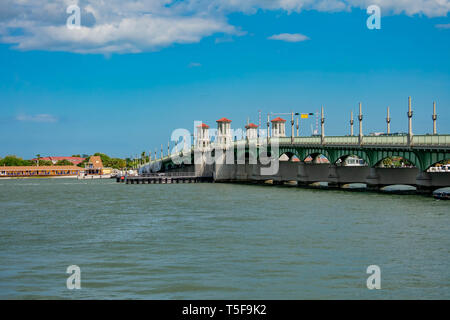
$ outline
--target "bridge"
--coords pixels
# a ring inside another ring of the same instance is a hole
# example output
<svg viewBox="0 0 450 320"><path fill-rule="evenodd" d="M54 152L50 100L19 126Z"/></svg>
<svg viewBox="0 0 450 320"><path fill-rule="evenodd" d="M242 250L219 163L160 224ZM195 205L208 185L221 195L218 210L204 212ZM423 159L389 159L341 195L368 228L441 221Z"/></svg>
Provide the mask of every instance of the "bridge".
<svg viewBox="0 0 450 320"><path fill-rule="evenodd" d="M251 183L296 184L301 187L321 182L327 183L330 188L339 188L354 184L365 184L369 190L377 190L392 185L408 185L416 187L418 192L428 193L440 188L450 186L450 172L431 172L430 168L450 158L450 135L436 134L436 117L434 108L433 121L433 134L425 135L413 135L412 130L412 113L409 99L409 127L408 134L400 135L384 134L377 136L364 136L362 132L362 114L360 106L360 131L358 136L324 136L324 113L322 108L321 123L321 135L305 137L294 136L294 123L292 114L290 138L285 136L285 119L278 118L268 121L268 129L265 135L261 135L256 126L248 124L245 138L234 140L230 130L231 120L224 118L217 121L218 125L217 134L213 142L209 136L209 126L203 124L198 127L193 146L179 151L176 147L174 152L148 162L139 167L140 176L157 172L192 172L197 177L208 177L217 182L240 182ZM394 168L384 166L383 159L400 157L411 165ZM345 161L351 157L363 160L360 165L354 166L347 165ZM387 122L389 131L390 119L388 114ZM353 121L351 121L351 133L353 133ZM319 160L327 158L327 164Z"/></svg>

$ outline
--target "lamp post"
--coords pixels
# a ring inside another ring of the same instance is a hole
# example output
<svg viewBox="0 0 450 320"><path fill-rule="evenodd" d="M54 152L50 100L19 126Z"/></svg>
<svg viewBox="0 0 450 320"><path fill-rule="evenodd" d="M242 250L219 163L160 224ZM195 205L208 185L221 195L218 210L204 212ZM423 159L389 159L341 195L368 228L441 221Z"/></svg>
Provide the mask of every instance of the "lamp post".
<svg viewBox="0 0 450 320"><path fill-rule="evenodd" d="M411 97L408 97L408 110L407 114L408 118L408 144L411 145L412 143L413 136L412 127L412 121L413 113L411 105Z"/></svg>
<svg viewBox="0 0 450 320"><path fill-rule="evenodd" d="M387 133L389 136L390 132L390 125L391 121L390 114L390 108L388 105L387 110L387 116L386 120L387 126Z"/></svg>
<svg viewBox="0 0 450 320"><path fill-rule="evenodd" d="M437 117L436 108L436 104L437 103L433 102L433 113L432 117L433 121L433 134L436 135L437 135Z"/></svg>
<svg viewBox="0 0 450 320"><path fill-rule="evenodd" d="M363 138L363 122L362 105L363 104L359 103L359 117L358 115L359 123L359 144L362 144Z"/></svg>
<svg viewBox="0 0 450 320"><path fill-rule="evenodd" d="M325 137L324 122L325 124L324 110L323 105L321 108L321 142L323 145Z"/></svg>
<svg viewBox="0 0 450 320"><path fill-rule="evenodd" d="M353 111L351 111L350 124L350 135L353 136L354 136L354 124Z"/></svg>

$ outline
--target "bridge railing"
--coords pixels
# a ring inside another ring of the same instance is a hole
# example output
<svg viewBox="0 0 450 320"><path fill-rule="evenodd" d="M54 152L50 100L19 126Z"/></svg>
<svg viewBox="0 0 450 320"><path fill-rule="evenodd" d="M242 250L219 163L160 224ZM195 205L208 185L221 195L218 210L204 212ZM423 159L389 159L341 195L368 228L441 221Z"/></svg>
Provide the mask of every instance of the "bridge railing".
<svg viewBox="0 0 450 320"><path fill-rule="evenodd" d="M324 141L326 145L357 145L359 142L359 137L355 136L327 136L329 137L325 137Z"/></svg>
<svg viewBox="0 0 450 320"><path fill-rule="evenodd" d="M408 145L408 138L405 134L404 136L364 136L363 139L363 145L386 145L391 146L404 145L402 146Z"/></svg>
<svg viewBox="0 0 450 320"><path fill-rule="evenodd" d="M321 137L317 136L313 136L309 137L294 137L294 144L299 144L312 145L321 144ZM290 143L291 139L292 138L285 138L288 139L288 143Z"/></svg>
<svg viewBox="0 0 450 320"><path fill-rule="evenodd" d="M435 146L450 146L450 135L416 135L418 136L413 136L413 146L428 146L430 145Z"/></svg>

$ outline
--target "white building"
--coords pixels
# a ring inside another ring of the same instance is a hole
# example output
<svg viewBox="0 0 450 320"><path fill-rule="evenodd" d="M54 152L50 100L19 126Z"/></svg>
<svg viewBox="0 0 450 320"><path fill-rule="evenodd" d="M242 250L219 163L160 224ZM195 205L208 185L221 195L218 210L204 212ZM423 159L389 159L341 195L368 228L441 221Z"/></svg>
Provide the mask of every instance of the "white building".
<svg viewBox="0 0 450 320"><path fill-rule="evenodd" d="M257 139L258 136L257 131L258 126L252 123L250 123L245 126L246 130L246 136L247 140L253 140Z"/></svg>
<svg viewBox="0 0 450 320"><path fill-rule="evenodd" d="M203 123L197 127L196 147L199 150L204 150L209 148L210 146L209 126Z"/></svg>
<svg viewBox="0 0 450 320"><path fill-rule="evenodd" d="M286 136L285 131L285 122L287 121L279 117L275 118L276 119L271 120L272 124L272 137L284 137Z"/></svg>
<svg viewBox="0 0 450 320"><path fill-rule="evenodd" d="M233 138L232 140L231 127L231 123L232 121L226 118L222 118L216 121L218 125L217 137L217 141L216 139L217 144L226 147L224 146L229 146L232 144Z"/></svg>

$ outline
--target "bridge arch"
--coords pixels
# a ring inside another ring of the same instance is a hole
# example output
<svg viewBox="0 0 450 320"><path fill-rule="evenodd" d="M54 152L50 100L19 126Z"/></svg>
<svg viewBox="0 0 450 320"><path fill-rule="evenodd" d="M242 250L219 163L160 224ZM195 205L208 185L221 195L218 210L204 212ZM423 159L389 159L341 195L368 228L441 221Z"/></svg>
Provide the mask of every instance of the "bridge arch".
<svg viewBox="0 0 450 320"><path fill-rule="evenodd" d="M328 151L328 150L321 148L305 148L300 150L298 158L302 161L305 161L310 155L313 159L320 155L322 155L325 157L331 162L330 159L330 155Z"/></svg>
<svg viewBox="0 0 450 320"><path fill-rule="evenodd" d="M357 165L368 165L368 164L367 160L364 159L357 155L352 154L348 154L338 158L333 164L337 165L340 164L341 166L345 166L346 164L347 159L351 158L355 158L364 162L364 164L363 164L358 161ZM349 165L348 162L347 165ZM353 164L355 164L354 162Z"/></svg>
<svg viewBox="0 0 450 320"><path fill-rule="evenodd" d="M298 156L294 153L289 152L285 152L283 153L279 156L279 160L282 161L291 161L295 158L299 159L298 158ZM284 155L289 159L286 160L282 160L282 159Z"/></svg>
<svg viewBox="0 0 450 320"><path fill-rule="evenodd" d="M429 168L434 166L437 164L446 160L450 160L450 152L427 152L423 151L418 153L418 155L422 161L423 171L427 171Z"/></svg>
<svg viewBox="0 0 450 320"><path fill-rule="evenodd" d="M289 160L291 160L294 156L300 159L301 159L302 156L300 151L298 148L292 147L287 147L281 146L283 147L279 147L278 152L278 158L279 158L284 154L289 157Z"/></svg>
<svg viewBox="0 0 450 320"><path fill-rule="evenodd" d="M371 156L371 160L370 164L372 167L376 167L380 162L387 158L398 157L400 157L408 161L416 167L420 169L422 171L424 171L421 159L419 157L414 151L404 151L382 150L377 150L379 151L374 151Z"/></svg>
<svg viewBox="0 0 450 320"><path fill-rule="evenodd" d="M343 161L347 158L351 156L356 156L361 159L364 160L367 165L370 165L370 159L366 152L362 150L354 149L329 149L328 152L330 156L329 161L330 159L330 163L335 164L338 160L342 159Z"/></svg>
<svg viewBox="0 0 450 320"><path fill-rule="evenodd" d="M440 164L444 162L446 162L450 163L450 156L449 158L438 161L430 165L426 168L426 172L427 171L432 167L436 167L439 163Z"/></svg>

